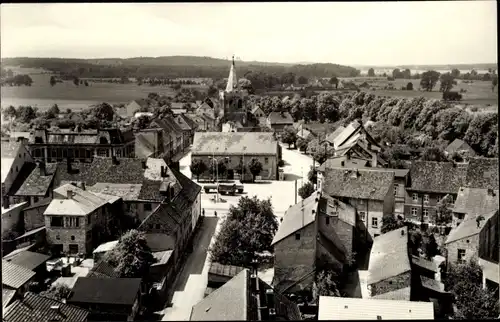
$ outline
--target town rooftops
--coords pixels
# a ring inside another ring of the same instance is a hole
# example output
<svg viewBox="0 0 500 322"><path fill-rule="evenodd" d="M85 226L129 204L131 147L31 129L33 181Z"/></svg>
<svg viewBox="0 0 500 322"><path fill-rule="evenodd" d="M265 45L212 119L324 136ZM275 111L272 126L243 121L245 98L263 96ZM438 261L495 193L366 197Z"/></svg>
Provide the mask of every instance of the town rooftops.
<svg viewBox="0 0 500 322"><path fill-rule="evenodd" d="M66 184L54 190L55 197L46 209L44 213L46 215L85 215L89 214L108 203L109 200L89 191L83 190L71 184Z"/></svg>
<svg viewBox="0 0 500 322"><path fill-rule="evenodd" d="M130 184L122 183L124 184L116 183L97 183L92 186L88 186L86 189L89 191L96 193L102 193L111 195L116 196L121 198L125 201L139 200L140 193L142 188L142 184Z"/></svg>
<svg viewBox="0 0 500 322"><path fill-rule="evenodd" d="M271 124L277 124L275 125L282 124L293 125L293 119L289 112L271 112L268 116L268 120L269 120Z"/></svg>
<svg viewBox="0 0 500 322"><path fill-rule="evenodd" d="M489 158L477 157L470 159L467 168L467 173L465 186L471 188L475 188L490 189L499 190L499 167L498 158Z"/></svg>
<svg viewBox="0 0 500 322"><path fill-rule="evenodd" d="M21 300L17 300L4 311L3 316L3 321L8 322L22 322L31 321L48 322L52 321L71 322L82 322L86 321L89 314L87 310L52 299L29 292Z"/></svg>
<svg viewBox="0 0 500 322"><path fill-rule="evenodd" d="M410 261L408 257L408 233L407 226L399 229L386 233L374 238L373 245L370 254L368 273L367 280L369 285L401 274L411 270Z"/></svg>
<svg viewBox="0 0 500 322"><path fill-rule="evenodd" d="M474 215L478 214L491 212L499 207L498 197L499 195L499 191L500 190L467 188L461 187L458 192L453 211L457 213L461 213Z"/></svg>
<svg viewBox="0 0 500 322"><path fill-rule="evenodd" d="M484 227L485 227L485 223L496 215L498 216L498 209L491 212L484 214L478 214L470 215L466 216L464 220L456 227L451 230L446 240L445 244L448 244L452 242L456 241L479 234ZM485 220L477 220L481 218L481 216Z"/></svg>
<svg viewBox="0 0 500 322"><path fill-rule="evenodd" d="M53 181L57 168L57 164L49 164L39 163L37 167L33 169L27 178L22 184L20 188L15 193L16 196L45 196L49 188Z"/></svg>
<svg viewBox="0 0 500 322"><path fill-rule="evenodd" d="M1 140L1 177L2 183L5 181L10 171L16 157L17 156L21 146L21 142L17 142L12 140Z"/></svg>
<svg viewBox="0 0 500 322"><path fill-rule="evenodd" d="M103 304L126 305L132 306L138 296L141 282L141 278L106 278L84 277L79 277L76 282L72 290L73 295L68 299L67 303L88 303Z"/></svg>
<svg viewBox="0 0 500 322"><path fill-rule="evenodd" d="M276 155L278 152L278 142L273 138L273 133L255 132L196 132L194 136L194 142L191 150L193 155L250 155Z"/></svg>
<svg viewBox="0 0 500 322"><path fill-rule="evenodd" d="M35 276L35 272L29 269L19 265L15 264L3 259L2 262L2 284L13 289L18 289L29 281Z"/></svg>
<svg viewBox="0 0 500 322"><path fill-rule="evenodd" d="M30 270L34 270L41 265L45 264L46 261L50 259L50 256L48 255L38 253L29 251L23 251L13 255L9 254L3 258L8 262L18 265Z"/></svg>
<svg viewBox="0 0 500 322"><path fill-rule="evenodd" d="M392 191L392 187L394 179L394 172L377 171L373 171L362 169L342 169L337 168L326 171L323 192L334 197L342 197L375 200L384 200L390 189Z"/></svg>
<svg viewBox="0 0 500 322"><path fill-rule="evenodd" d="M318 316L318 320L410 320L434 320L434 310L432 302L417 302L371 299L348 298L325 296L320 296L319 301Z"/></svg>
<svg viewBox="0 0 500 322"><path fill-rule="evenodd" d="M355 133L363 126L357 121L353 121L341 131L334 137L333 142L334 146L336 149L340 147ZM332 133L333 135L336 131Z"/></svg>
<svg viewBox="0 0 500 322"><path fill-rule="evenodd" d="M472 155L475 155L475 151L468 144L462 140L457 138L446 147L445 152L449 154L453 154L453 153L462 151L466 151Z"/></svg>
<svg viewBox="0 0 500 322"><path fill-rule="evenodd" d="M457 193L460 187L464 185L467 171L467 166L455 164L451 162L419 161L413 161L410 169L411 181L411 185L410 190L414 190L438 193Z"/></svg>
<svg viewBox="0 0 500 322"><path fill-rule="evenodd" d="M328 159L318 168L318 171L324 172L328 169L333 168L337 168L362 169L371 171L394 172L396 178L403 178L407 176L410 170L408 169L396 169L386 168L370 167L370 161L365 159L354 158L350 158L345 155L344 156L336 157Z"/></svg>
<svg viewBox="0 0 500 322"><path fill-rule="evenodd" d="M137 158L146 158L152 156L156 151L155 143L151 141L152 137L143 133L137 133L136 136L135 153Z"/></svg>
<svg viewBox="0 0 500 322"><path fill-rule="evenodd" d="M430 271L436 272L440 271L438 269L438 267L434 261L423 258L417 257L419 256L412 255L411 261L412 263L413 264Z"/></svg>

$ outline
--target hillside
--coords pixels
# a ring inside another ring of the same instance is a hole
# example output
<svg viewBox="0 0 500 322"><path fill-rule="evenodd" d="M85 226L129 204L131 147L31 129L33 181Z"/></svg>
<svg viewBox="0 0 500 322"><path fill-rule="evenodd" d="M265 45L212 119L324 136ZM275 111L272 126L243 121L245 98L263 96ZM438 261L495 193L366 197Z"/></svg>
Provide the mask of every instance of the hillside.
<svg viewBox="0 0 500 322"><path fill-rule="evenodd" d="M81 77L120 77L124 76L133 77L201 77L222 78L227 77L230 61L216 58L193 56L165 56L161 57L137 57L124 59L116 58L88 59L44 58L19 57L15 58L3 58L1 62L3 66L19 66L27 68L43 68L55 73L68 74ZM334 75L342 77L355 76L359 73L356 68L334 64L292 64L249 61L251 62L237 61L238 73L243 75L249 72L272 74L279 76L285 73L293 73L298 76L313 77L330 77Z"/></svg>
<svg viewBox="0 0 500 322"><path fill-rule="evenodd" d="M399 65L395 66L371 65L361 65L353 67L364 69L372 68L377 69L395 69L393 68L405 69L407 68L413 70L450 70L454 69L465 70L487 70L491 68L495 70L498 69L498 65L495 63L480 63L476 64L446 64L436 65L438 64L432 65Z"/></svg>

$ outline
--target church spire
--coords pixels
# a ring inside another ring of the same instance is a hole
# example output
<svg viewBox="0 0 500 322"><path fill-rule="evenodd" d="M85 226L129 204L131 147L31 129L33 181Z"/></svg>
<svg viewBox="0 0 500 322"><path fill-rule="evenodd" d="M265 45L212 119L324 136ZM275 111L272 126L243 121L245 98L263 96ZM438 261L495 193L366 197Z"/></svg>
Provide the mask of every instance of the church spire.
<svg viewBox="0 0 500 322"><path fill-rule="evenodd" d="M225 91L228 92L232 92L237 86L237 79L235 67L234 56L233 54L232 58L232 62L226 88Z"/></svg>

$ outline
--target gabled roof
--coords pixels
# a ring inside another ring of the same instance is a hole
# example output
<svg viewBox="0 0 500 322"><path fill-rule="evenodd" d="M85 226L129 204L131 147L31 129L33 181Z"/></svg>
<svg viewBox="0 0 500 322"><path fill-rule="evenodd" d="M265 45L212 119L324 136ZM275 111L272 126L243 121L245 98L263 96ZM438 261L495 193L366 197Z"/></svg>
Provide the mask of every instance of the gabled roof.
<svg viewBox="0 0 500 322"><path fill-rule="evenodd" d="M6 308L9 304L10 304L14 297L16 293L16 290L9 289L5 288L3 288L2 291L2 305L4 312Z"/></svg>
<svg viewBox="0 0 500 322"><path fill-rule="evenodd" d="M190 128L194 130L198 128L198 124L186 115L184 114L180 114L180 117L182 117L186 123L190 126Z"/></svg>
<svg viewBox="0 0 500 322"><path fill-rule="evenodd" d="M4 259L2 261L2 284L14 289L18 289L29 281L35 276L35 272L22 266L14 264Z"/></svg>
<svg viewBox="0 0 500 322"><path fill-rule="evenodd" d="M169 121L165 118L161 119L156 119L152 122L151 126L153 127L155 126L160 128L163 129L164 133L168 133L174 136L175 137L181 137L182 135L182 130L175 123L175 126Z"/></svg>
<svg viewBox="0 0 500 322"><path fill-rule="evenodd" d="M484 227L486 222L495 216L498 218L498 209L491 212L484 214L473 214L465 217L465 219L456 227L451 230L446 240L445 244L448 244L452 242L456 241L479 234ZM484 217L484 220L480 221L478 226L478 222L476 219L480 216Z"/></svg>
<svg viewBox="0 0 500 322"><path fill-rule="evenodd" d="M488 189L481 189L467 188L461 187L458 192L458 194L454 206L453 211L457 213L461 213L473 215L490 212L499 208L499 190L488 191Z"/></svg>
<svg viewBox="0 0 500 322"><path fill-rule="evenodd" d="M391 231L374 238L373 244L370 255L367 280L369 285L371 284L391 278L411 270L410 261L408 257L408 231L407 226L393 231Z"/></svg>
<svg viewBox="0 0 500 322"><path fill-rule="evenodd" d="M475 158L471 158L468 163L466 181L465 185L470 188L494 189L497 190L499 189L499 167L498 158L486 158L479 157Z"/></svg>
<svg viewBox="0 0 500 322"><path fill-rule="evenodd" d="M362 169L342 169L334 168L326 171L323 192L334 197L344 197L362 199L379 200L383 200L391 188L394 180L394 172L373 171Z"/></svg>
<svg viewBox="0 0 500 322"><path fill-rule="evenodd" d="M467 151L473 155L475 155L475 151L464 141L460 139L457 138L446 147L445 152L452 154L456 152L463 151L463 150Z"/></svg>
<svg viewBox="0 0 500 322"><path fill-rule="evenodd" d="M93 186L89 186L85 189L94 193L103 193L119 197L126 201L139 200L140 193L142 188L142 184L131 184L109 183L97 183Z"/></svg>
<svg viewBox="0 0 500 322"><path fill-rule="evenodd" d="M318 320L375 320L379 319L388 320L434 320L434 310L433 303L429 302L417 302L354 298L348 298L325 296L320 296L319 301L318 316Z"/></svg>
<svg viewBox="0 0 500 322"><path fill-rule="evenodd" d="M54 194L57 194L46 209L43 215L85 215L89 214L108 203L108 200L91 192L79 188L71 184L66 184L54 190ZM70 192L73 194L69 199L67 196Z"/></svg>
<svg viewBox="0 0 500 322"><path fill-rule="evenodd" d="M36 163L32 162L24 162L21 166L17 175L16 175L14 180L11 185L10 190L6 193L11 196L12 196L16 195L15 194L23 185L32 172L36 167Z"/></svg>
<svg viewBox="0 0 500 322"><path fill-rule="evenodd" d="M334 144L335 140L345 129L343 126L339 126L336 130L328 135L327 134L326 140L332 144Z"/></svg>
<svg viewBox="0 0 500 322"><path fill-rule="evenodd" d="M192 129L185 119L180 115L177 115L174 120L179 127L184 131L188 131L192 130Z"/></svg>
<svg viewBox="0 0 500 322"><path fill-rule="evenodd" d="M355 133L359 131L362 126L358 121L352 121L348 126L344 128L344 130L339 133L338 134L333 141L334 145L336 149L342 146L346 140L347 140L352 137Z"/></svg>
<svg viewBox="0 0 500 322"><path fill-rule="evenodd" d="M355 158L350 158L345 155L337 157L331 158L327 160L319 167L318 166L318 171L324 172L334 168L353 169L361 169L371 171L393 172L396 178L403 178L407 176L410 170L408 169L396 169L388 168L370 167L370 160ZM344 165L341 163L344 162Z"/></svg>
<svg viewBox="0 0 500 322"><path fill-rule="evenodd" d="M137 158L146 158L152 156L155 152L156 151L154 142L150 141L151 137L142 133L137 133L136 135L135 154Z"/></svg>
<svg viewBox="0 0 500 322"><path fill-rule="evenodd" d="M269 120L271 124L282 124L293 125L293 119L289 112L285 112L284 113L278 112L271 112L268 116L268 120Z"/></svg>
<svg viewBox="0 0 500 322"><path fill-rule="evenodd" d="M410 189L428 192L443 193L457 193L460 187L464 185L467 168L464 166L455 164L451 162L419 161L413 161L410 168L411 184Z"/></svg>
<svg viewBox="0 0 500 322"><path fill-rule="evenodd" d="M254 114L259 110L263 111L262 110L260 107L260 106L257 105L253 107L251 111L252 114Z"/></svg>
<svg viewBox="0 0 500 322"><path fill-rule="evenodd" d="M194 142L191 150L193 155L211 155L214 153L217 155L277 155L278 143L273 137L273 133L255 132L196 132L194 136Z"/></svg>
<svg viewBox="0 0 500 322"><path fill-rule="evenodd" d="M88 303L103 304L126 305L132 306L139 295L139 291L141 283L141 278L109 278L79 277L76 282L72 290L72 297L66 302L71 303Z"/></svg>
<svg viewBox="0 0 500 322"><path fill-rule="evenodd" d="M142 99L137 99L130 102L129 104L130 104L134 102L142 108L149 108L149 106L148 102L144 99L140 98Z"/></svg>
<svg viewBox="0 0 500 322"><path fill-rule="evenodd" d="M411 259L411 263L422 268L432 271L437 273L439 271L438 268L438 267L434 261L419 257L418 256L412 255Z"/></svg>
<svg viewBox="0 0 500 322"><path fill-rule="evenodd" d="M52 299L29 292L23 297L23 299L15 301L3 314L3 321L8 322L25 322L29 321L48 322L54 321L69 322L82 322L86 321L89 314L89 311L80 308L76 306L71 305ZM57 306L60 310L53 310L53 306Z"/></svg>
<svg viewBox="0 0 500 322"><path fill-rule="evenodd" d="M19 196L45 196L53 181L57 168L57 164L46 164L45 167L45 172L43 174L39 164L38 168L33 169L28 177L14 195Z"/></svg>
<svg viewBox="0 0 500 322"><path fill-rule="evenodd" d="M5 260L9 262L23 267L30 270L34 270L35 269L46 262L46 261L50 259L50 256L43 254L38 253L29 251L23 251L12 255L10 254L4 257Z"/></svg>

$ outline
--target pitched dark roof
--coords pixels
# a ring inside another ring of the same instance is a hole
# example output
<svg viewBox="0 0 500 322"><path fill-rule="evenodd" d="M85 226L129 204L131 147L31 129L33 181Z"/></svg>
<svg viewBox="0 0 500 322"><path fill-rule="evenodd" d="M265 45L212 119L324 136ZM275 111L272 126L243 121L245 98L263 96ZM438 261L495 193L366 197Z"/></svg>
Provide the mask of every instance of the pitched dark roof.
<svg viewBox="0 0 500 322"><path fill-rule="evenodd" d="M190 203L194 202L201 190L201 186L199 185L195 182L190 179L182 173L172 168L171 170L177 180L181 186L182 187L181 192L182 196L186 198ZM180 196L179 195L175 198L179 198Z"/></svg>
<svg viewBox="0 0 500 322"><path fill-rule="evenodd" d="M464 185L467 168L462 165L458 165L451 162L419 161L413 161L410 169L411 183L410 190L416 190L428 192L445 193L457 193L460 187Z"/></svg>
<svg viewBox="0 0 500 322"><path fill-rule="evenodd" d="M27 268L15 264L3 259L2 262L2 284L14 289L18 289L19 288L31 280L35 276L35 272Z"/></svg>
<svg viewBox="0 0 500 322"><path fill-rule="evenodd" d="M138 104L141 108L149 108L149 103L144 99L137 99L133 101L130 103L134 102Z"/></svg>
<svg viewBox="0 0 500 322"><path fill-rule="evenodd" d="M181 115L177 115L174 120L177 125L184 131L187 131L192 130L191 126L185 120Z"/></svg>
<svg viewBox="0 0 500 322"><path fill-rule="evenodd" d="M176 124L175 128L171 123L172 122L167 122L165 118L163 119L157 119L152 122L152 126L155 127L161 128L164 132L174 137L178 137L182 136L182 131Z"/></svg>
<svg viewBox="0 0 500 322"><path fill-rule="evenodd" d="M362 169L339 169L329 169L325 175L325 184L323 190L326 194L335 197L343 197L376 200L384 200L385 197L390 189L394 179L394 172L373 171Z"/></svg>
<svg viewBox="0 0 500 322"><path fill-rule="evenodd" d="M8 195L13 196L17 193L27 179L35 168L36 168L36 164L32 162L25 162L22 166L18 174L12 184L8 193Z"/></svg>
<svg viewBox="0 0 500 322"><path fill-rule="evenodd" d="M22 300L18 300L8 307L6 311L3 314L3 321L10 322L18 322L37 321L41 322L62 321L74 322L87 321L88 311L73 305L66 304L56 300L28 292ZM58 306L60 310L54 310L52 306Z"/></svg>
<svg viewBox="0 0 500 322"><path fill-rule="evenodd" d="M76 282L72 290L73 296L66 302L71 303L88 303L105 304L128 305L132 306L137 298L141 283L141 278L109 278L79 277Z"/></svg>
<svg viewBox="0 0 500 322"><path fill-rule="evenodd" d="M466 187L473 188L491 189L498 190L499 188L499 167L498 158L485 158L480 157L476 158L471 158L468 163L466 181Z"/></svg>
<svg viewBox="0 0 500 322"><path fill-rule="evenodd" d="M472 236L479 234L485 226L485 222L493 218L498 219L498 209L486 214L470 215L466 217L459 225L451 230L445 242L447 244ZM477 218L481 216L485 219L478 223Z"/></svg>
<svg viewBox="0 0 500 322"><path fill-rule="evenodd" d="M28 177L14 195L21 196L45 196L53 181L57 168L57 164L48 164L44 167L46 172L43 175L39 166L33 169Z"/></svg>
<svg viewBox="0 0 500 322"><path fill-rule="evenodd" d="M485 213L498 209L499 203L499 190L495 190L488 192L488 189L483 189L463 188L463 187L459 189L457 197L454 205L453 212L468 214L473 215Z"/></svg>
<svg viewBox="0 0 500 322"><path fill-rule="evenodd" d="M286 112L282 113L278 112L271 112L268 116L269 121L270 119L271 124L286 124L293 125L293 119L290 113Z"/></svg>
<svg viewBox="0 0 500 322"><path fill-rule="evenodd" d="M135 154L137 158L145 158L149 157L154 154L155 150L154 142L150 142L150 136L145 135L141 133L137 133L136 135Z"/></svg>
<svg viewBox="0 0 500 322"><path fill-rule="evenodd" d="M445 152L449 153L450 154L464 150L465 150L474 155L475 155L475 151L465 142L464 141L457 138L458 139L456 139L446 147Z"/></svg>
<svg viewBox="0 0 500 322"><path fill-rule="evenodd" d="M8 255L3 258L11 263L21 266L30 270L34 270L35 269L46 262L50 257L50 256L43 254L38 253L29 251L25 251L14 254L16 255L10 256Z"/></svg>
<svg viewBox="0 0 500 322"><path fill-rule="evenodd" d="M194 130L198 128L199 126L198 124L186 115L184 114L179 115L186 121L191 128L192 129Z"/></svg>
<svg viewBox="0 0 500 322"><path fill-rule="evenodd" d="M87 277L104 278L117 278L121 277L119 275L115 269L109 262L105 260L105 257L95 265L91 270L87 276Z"/></svg>

